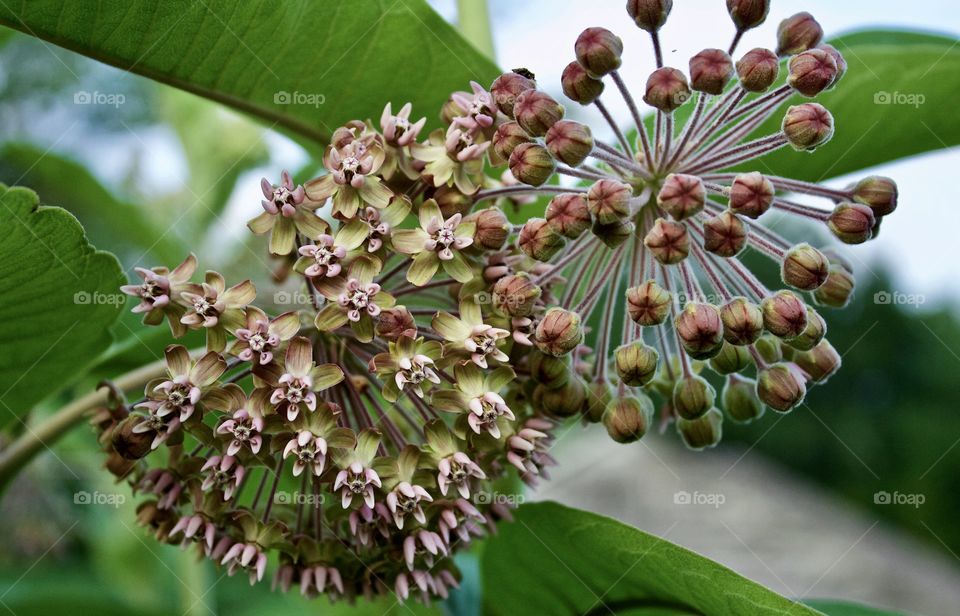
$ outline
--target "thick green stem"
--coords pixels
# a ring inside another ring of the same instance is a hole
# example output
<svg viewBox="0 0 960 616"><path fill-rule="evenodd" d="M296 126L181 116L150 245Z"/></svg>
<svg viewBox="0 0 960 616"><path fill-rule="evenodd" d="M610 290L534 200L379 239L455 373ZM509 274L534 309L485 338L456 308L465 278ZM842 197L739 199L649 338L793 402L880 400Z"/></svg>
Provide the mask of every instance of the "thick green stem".
<svg viewBox="0 0 960 616"><path fill-rule="evenodd" d="M490 21L489 11L486 0L458 0L458 28L461 34L479 51L483 53L490 59L495 59L495 50Z"/></svg>
<svg viewBox="0 0 960 616"><path fill-rule="evenodd" d="M16 475L18 471L43 449L49 449L52 444L83 420L88 412L95 407L107 402L108 392L106 388L100 388L66 405L35 426L28 426L23 433L7 447L0 452L0 494ZM117 378L112 381L119 390L131 390L142 386L152 379L162 376L166 373L166 361L162 359L136 369Z"/></svg>

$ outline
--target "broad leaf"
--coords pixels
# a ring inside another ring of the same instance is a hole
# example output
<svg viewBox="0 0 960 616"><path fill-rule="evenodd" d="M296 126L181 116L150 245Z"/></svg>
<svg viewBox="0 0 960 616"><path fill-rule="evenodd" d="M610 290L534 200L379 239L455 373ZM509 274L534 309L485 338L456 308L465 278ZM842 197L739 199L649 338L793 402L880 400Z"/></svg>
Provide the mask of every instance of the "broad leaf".
<svg viewBox="0 0 960 616"><path fill-rule="evenodd" d="M890 611L843 601L829 600L809 600L804 602L809 606L812 607L829 616L903 616L900 612Z"/></svg>
<svg viewBox="0 0 960 616"><path fill-rule="evenodd" d="M86 240L82 227L74 217L61 208L40 206L37 194L26 188L8 188L0 183L0 338L3 342L3 351L0 355L0 427L14 421L37 403L77 377L112 342L109 329L125 302L117 289L125 281L118 262L112 254L95 250Z"/></svg>
<svg viewBox="0 0 960 616"><path fill-rule="evenodd" d="M960 50L955 41L940 36L909 32L866 31L838 38L831 41L844 56L850 68L835 89L817 97L816 101L825 106L834 116L836 129L832 140L811 155L785 148L764 157L760 165L754 160L746 166L762 172L810 181L820 181L920 153L951 147L960 143L960 116L954 110L956 93L960 85ZM768 135L778 129L784 113L779 112L757 132ZM807 100L795 95L787 104L796 104Z"/></svg>
<svg viewBox="0 0 960 616"><path fill-rule="evenodd" d="M482 583L484 591L484 613L490 616L516 613L516 606L522 605L527 613L565 615L622 613L639 614L709 614L713 616L753 614L813 615L816 611L785 598L714 562L676 545L605 517L547 502L520 506L514 523L503 524L498 535L487 542L482 563Z"/></svg>
<svg viewBox="0 0 960 616"><path fill-rule="evenodd" d="M253 115L297 135L319 142L326 141L334 128L353 118L378 120L387 98L397 107L410 100L415 110L435 124L441 106L451 91L466 89L471 78L488 85L498 72L494 65L465 41L422 0L325 0L251 1L215 0L105 0L94 5L53 0L0 3L0 23L126 70L199 94Z"/></svg>

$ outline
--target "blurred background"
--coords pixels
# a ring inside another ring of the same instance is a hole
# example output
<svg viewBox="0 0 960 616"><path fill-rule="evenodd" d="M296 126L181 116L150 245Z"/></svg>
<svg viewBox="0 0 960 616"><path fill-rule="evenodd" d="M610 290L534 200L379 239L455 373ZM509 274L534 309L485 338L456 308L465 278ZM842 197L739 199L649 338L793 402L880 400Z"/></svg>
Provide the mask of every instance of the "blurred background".
<svg viewBox="0 0 960 616"><path fill-rule="evenodd" d="M849 309L827 313L830 340L843 356L844 370L825 386L811 390L804 407L786 416L768 415L749 426L725 425L724 442L704 454L685 451L671 430L630 446L615 445L598 429L572 425L556 446L561 465L552 481L529 499L548 498L608 515L698 551L790 597L847 597L924 614L955 614L960 601L960 413L960 286L956 232L960 218L944 186L960 163L956 147L830 181L839 187L870 173L892 176L901 188L900 208L884 225L880 241L844 251L855 263L859 289ZM262 239L249 235L243 223L258 210L259 178L288 167L299 178L314 173L318 162L292 141L222 107L13 32L0 29L0 182L33 187L43 202L67 208L81 220L95 246L116 253L125 268L178 263L189 249L228 277L262 271L266 258ZM25 597L43 597L44 607L82 614L86 598L116 597L117 613L308 613L310 604L246 588L245 580L228 578L172 548L156 544L136 526L134 501L84 506L73 499L78 492L112 491L90 430L79 429L31 465L0 502L0 601L14 614L27 614ZM560 100L559 76L578 33L585 26L606 26L624 37L624 75L639 84L654 65L647 42L625 17L621 0L574 2L488 0L498 64L505 68L525 67L535 72L541 85ZM778 20L802 9L815 14L829 37L864 27L919 28L958 38L960 11L948 0L847 2L774 0L769 22L746 35L745 47L772 45ZM679 0L662 35L667 64L682 66L694 52L728 42L714 25L729 20L721 0ZM97 371L104 378L159 356L167 335L139 330L138 319L125 314L117 333L137 335ZM822 245L832 241L818 229L775 218L768 222L787 237ZM455 0L430 0L437 12L455 24L459 14ZM112 93L106 104L86 104L81 93ZM572 104L570 114L592 119Z"/></svg>

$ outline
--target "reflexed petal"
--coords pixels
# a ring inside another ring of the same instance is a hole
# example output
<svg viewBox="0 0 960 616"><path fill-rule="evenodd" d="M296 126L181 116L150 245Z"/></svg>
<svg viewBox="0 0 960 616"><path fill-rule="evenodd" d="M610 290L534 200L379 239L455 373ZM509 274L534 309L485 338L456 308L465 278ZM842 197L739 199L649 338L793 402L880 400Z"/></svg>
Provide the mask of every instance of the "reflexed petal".
<svg viewBox="0 0 960 616"><path fill-rule="evenodd" d="M269 212L264 212L247 222L247 226L254 234L259 235L266 233L272 229L277 219L277 215L270 214Z"/></svg>
<svg viewBox="0 0 960 616"><path fill-rule="evenodd" d="M418 254L425 250L425 244L428 238L427 234L421 229L400 229L393 231L391 236L391 240L395 249L399 252L406 254Z"/></svg>
<svg viewBox="0 0 960 616"><path fill-rule="evenodd" d="M421 252L415 256L407 274L407 280L411 283L417 286L422 286L431 280L438 270L440 265L440 261L436 254L432 252Z"/></svg>
<svg viewBox="0 0 960 616"><path fill-rule="evenodd" d="M474 276L473 271L464 256L459 252L453 252L452 259L442 261L442 265L447 274L456 280L461 283L468 283Z"/></svg>
<svg viewBox="0 0 960 616"><path fill-rule="evenodd" d="M293 220L287 217L279 216L276 220L270 239L270 252L279 255L286 255L293 251L295 246L296 230L296 226Z"/></svg>
<svg viewBox="0 0 960 616"><path fill-rule="evenodd" d="M328 303L319 312L315 320L315 326L321 331L332 331L346 324L348 320L346 313L337 305L332 303Z"/></svg>
<svg viewBox="0 0 960 616"><path fill-rule="evenodd" d="M313 380L313 389L317 391L325 390L341 382L344 378L344 374L340 367L334 364L323 364L313 368L310 375Z"/></svg>

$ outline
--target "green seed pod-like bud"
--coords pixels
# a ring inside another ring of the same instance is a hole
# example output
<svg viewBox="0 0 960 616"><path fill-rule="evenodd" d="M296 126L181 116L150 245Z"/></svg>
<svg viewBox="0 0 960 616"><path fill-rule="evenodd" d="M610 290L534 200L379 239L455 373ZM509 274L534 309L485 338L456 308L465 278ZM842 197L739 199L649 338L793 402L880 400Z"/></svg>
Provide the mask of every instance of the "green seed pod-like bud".
<svg viewBox="0 0 960 616"><path fill-rule="evenodd" d="M593 27L586 29L580 34L575 43L575 52L577 60L586 70L590 76L598 79L620 67L623 48L621 39L605 28Z"/></svg>
<svg viewBox="0 0 960 616"><path fill-rule="evenodd" d="M548 310L537 326L535 334L537 347L543 352L558 357L573 351L583 340L583 330L580 317L577 313L557 307Z"/></svg>
<svg viewBox="0 0 960 616"><path fill-rule="evenodd" d="M648 280L638 286L628 289L626 293L627 307L630 318L640 326L655 326L664 322L669 314L672 295L653 280Z"/></svg>
<svg viewBox="0 0 960 616"><path fill-rule="evenodd" d="M760 338L763 332L763 314L760 307L743 297L736 297L727 302L720 310L721 317L724 327L723 337L730 344L743 346L752 344Z"/></svg>
<svg viewBox="0 0 960 616"><path fill-rule="evenodd" d="M807 306L807 324L802 334L799 336L785 340L786 344L795 349L802 351L809 351L818 345L823 339L827 331L827 325L823 318L812 308Z"/></svg>
<svg viewBox="0 0 960 616"><path fill-rule="evenodd" d="M542 384L537 387L541 390L538 396L541 408L550 415L561 418L572 417L580 412L586 399L587 391L585 386L579 378L570 378L566 384L558 388L549 388Z"/></svg>
<svg viewBox="0 0 960 616"><path fill-rule="evenodd" d="M501 75L495 80L491 86L490 91L498 108L506 115L512 119L514 116L514 106L517 96L528 90L535 89L536 85L535 81L526 75L518 72L509 72Z"/></svg>
<svg viewBox="0 0 960 616"><path fill-rule="evenodd" d="M714 357L710 359L710 366L716 372L723 375L736 373L741 371L752 365L752 358L750 352L746 347L733 345L725 341L721 348L720 352Z"/></svg>
<svg viewBox="0 0 960 616"><path fill-rule="evenodd" d="M777 363L759 372L757 383L757 395L762 402L779 412L789 412L803 401L806 393L805 376L799 367L792 363Z"/></svg>
<svg viewBox="0 0 960 616"><path fill-rule="evenodd" d="M665 113L671 113L684 104L692 95L685 75L677 69L669 67L662 67L655 70L648 78L643 99L649 105Z"/></svg>
<svg viewBox="0 0 960 616"><path fill-rule="evenodd" d="M782 21L778 28L778 40L777 55L782 56L797 54L816 46L821 42L823 35L823 30L813 16L806 12L800 12Z"/></svg>
<svg viewBox="0 0 960 616"><path fill-rule="evenodd" d="M856 184L853 189L853 201L869 206L872 210L875 217L880 218L893 212L897 208L898 194L898 188L896 183L890 178L879 176L869 176Z"/></svg>
<svg viewBox="0 0 960 616"><path fill-rule="evenodd" d="M541 288L532 281L528 273L524 272L502 277L494 285L492 295L494 305L499 311L512 317L526 317L531 315L536 304L540 297L542 292Z"/></svg>
<svg viewBox="0 0 960 616"><path fill-rule="evenodd" d="M725 258L733 257L740 253L746 245L748 233L747 227L741 219L732 210L726 210L708 219L703 223L704 245L704 250Z"/></svg>
<svg viewBox="0 0 960 616"><path fill-rule="evenodd" d="M659 354L656 350L640 341L619 347L615 352L615 364L617 373L625 385L632 386L646 386L656 374L659 360Z"/></svg>
<svg viewBox="0 0 960 616"><path fill-rule="evenodd" d="M518 96L514 105L514 113L517 121L526 132L533 136L544 136L553 125L564 117L564 107L545 92L530 89L523 92Z"/></svg>
<svg viewBox="0 0 960 616"><path fill-rule="evenodd" d="M876 221L872 210L869 206L858 203L845 202L837 205L827 222L827 226L834 235L843 242L849 244L859 244L865 242L871 238Z"/></svg>
<svg viewBox="0 0 960 616"><path fill-rule="evenodd" d="M521 143L515 147L509 159L509 167L512 174L519 182L533 186L539 186L543 184L553 175L555 168L555 162L550 153L545 147L535 143Z"/></svg>
<svg viewBox="0 0 960 616"><path fill-rule="evenodd" d="M731 186L729 197L729 207L735 213L753 219L757 219L770 209L775 197L775 190L773 184L759 172L751 172L736 176Z"/></svg>
<svg viewBox="0 0 960 616"><path fill-rule="evenodd" d="M473 222L476 226L474 237L474 245L485 250L500 250L505 243L512 227L501 209L497 207L490 207L475 212L464 218L464 222Z"/></svg>
<svg viewBox="0 0 960 616"><path fill-rule="evenodd" d="M454 187L450 186L440 186L433 194L433 198L437 203L444 217L448 218L458 213L464 215L469 212L473 205L473 201L472 197L465 195Z"/></svg>
<svg viewBox="0 0 960 616"><path fill-rule="evenodd" d="M704 360L714 356L720 351L723 341L723 325L718 308L711 304L695 302L688 302L675 320L675 327L686 353L695 359Z"/></svg>
<svg viewBox="0 0 960 616"><path fill-rule="evenodd" d="M852 297L855 286L855 277L842 266L831 264L828 270L828 275L823 285L816 289L813 296L818 305L826 306L834 308L843 308L848 305Z"/></svg>
<svg viewBox="0 0 960 616"><path fill-rule="evenodd" d="M652 33L658 31L666 21L672 9L673 4L672 0L628 0L626 5L627 11L638 27L648 32Z"/></svg>
<svg viewBox="0 0 960 616"><path fill-rule="evenodd" d="M829 87L830 88L835 86L845 74L848 66L843 56L836 48L829 44L821 43L815 48L825 51L831 55L837 66L837 73Z"/></svg>
<svg viewBox="0 0 960 616"><path fill-rule="evenodd" d="M603 422L610 437L618 443L629 443L634 442L642 438L649 428L653 418L653 404L649 397L642 394L638 394L633 396L617 398L608 404L603 415Z"/></svg>
<svg viewBox="0 0 960 616"><path fill-rule="evenodd" d="M694 450L700 450L716 446L722 438L722 413L714 407L701 417L691 420L678 418L676 423L678 431L687 447Z"/></svg>
<svg viewBox="0 0 960 616"><path fill-rule="evenodd" d="M706 198L706 193L703 182L699 176L683 174L668 174L657 196L657 204L666 211L676 220L683 220L695 215L703 210Z"/></svg>
<svg viewBox="0 0 960 616"><path fill-rule="evenodd" d="M673 390L672 401L673 407L677 415L685 419L695 419L703 415L712 408L716 397L715 390L706 380L699 376L692 375L678 380Z"/></svg>
<svg viewBox="0 0 960 616"><path fill-rule="evenodd" d="M770 0L727 0L727 9L730 16L737 29L741 31L754 28L762 24L766 20L770 5Z"/></svg>
<svg viewBox="0 0 960 616"><path fill-rule="evenodd" d="M590 423L598 423L602 421L606 410L613 398L612 390L607 382L594 381L587 385L587 396L583 406L584 419Z"/></svg>
<svg viewBox="0 0 960 616"><path fill-rule="evenodd" d="M779 338L792 338L801 335L807 326L807 311L804 302L793 292L786 290L781 290L764 299L761 303L761 307L765 329Z"/></svg>
<svg viewBox="0 0 960 616"><path fill-rule="evenodd" d="M644 244L652 253L657 260L665 265L672 265L682 262L689 255L689 236L685 225L681 223L658 218L644 239Z"/></svg>
<svg viewBox="0 0 960 616"><path fill-rule="evenodd" d="M536 260L544 262L548 261L560 251L565 244L564 237L552 229L545 219L539 218L531 218L524 224L519 233L518 244L522 251L528 256Z"/></svg>
<svg viewBox="0 0 960 616"><path fill-rule="evenodd" d="M589 127L578 122L567 120L562 120L555 123L547 132L545 136L545 144L556 159L572 167L578 166L586 159L593 149L593 139Z"/></svg>
<svg viewBox="0 0 960 616"><path fill-rule="evenodd" d="M581 236L591 225L592 221L585 196L578 193L570 193L554 196L546 208L545 218L554 230L568 238L575 239Z"/></svg>
<svg viewBox="0 0 960 616"><path fill-rule="evenodd" d="M788 66L789 73L787 83L796 91L806 97L812 97L816 96L831 86L835 81L839 71L834 57L825 50L814 48L795 55L790 60Z"/></svg>
<svg viewBox="0 0 960 616"><path fill-rule="evenodd" d="M732 78L734 73L733 63L730 57L725 51L718 49L705 49L692 57L689 63L690 85L693 90L715 95L722 94L726 86Z"/></svg>
<svg viewBox="0 0 960 616"><path fill-rule="evenodd" d="M629 184L609 179L603 179L595 182L587 192L586 199L588 209L597 222L605 225L618 222L626 218L630 213L630 200L632 196L632 189Z"/></svg>
<svg viewBox="0 0 960 616"><path fill-rule="evenodd" d="M825 383L834 374L838 371L842 363L840 355L825 338L815 347L809 351L796 354L794 361L809 377L812 382L820 384Z"/></svg>
<svg viewBox="0 0 960 616"><path fill-rule="evenodd" d="M737 74L741 85L746 91L758 93L766 91L776 80L779 72L779 61L776 55L772 51L762 48L755 48L745 54L736 64Z"/></svg>
<svg viewBox="0 0 960 616"><path fill-rule="evenodd" d="M538 352L532 352L530 356L530 367L531 377L538 383L552 389L564 386L571 379L571 371L567 357L556 357Z"/></svg>
<svg viewBox="0 0 960 616"><path fill-rule="evenodd" d="M783 354L782 350L783 346L778 338L770 335L764 335L755 343L755 347L763 360L767 363L775 363L783 360Z"/></svg>
<svg viewBox="0 0 960 616"><path fill-rule="evenodd" d="M635 228L634 222L624 221L618 221L608 224L603 224L598 221L592 225L592 233L599 239L609 248L613 249L621 245L632 236Z"/></svg>
<svg viewBox="0 0 960 616"><path fill-rule="evenodd" d="M732 377L727 379L721 394L721 401L728 418L737 423L748 423L761 417L765 410L756 393L756 382L751 379L746 379L739 377Z"/></svg>
<svg viewBox="0 0 960 616"><path fill-rule="evenodd" d="M785 255L781 267L781 275L784 283L797 289L809 291L815 290L823 284L829 274L829 263L825 255L805 242L792 247Z"/></svg>
<svg viewBox="0 0 960 616"><path fill-rule="evenodd" d="M782 129L792 147L799 151L811 151L824 144L832 137L834 130L834 121L832 116L826 108L816 103L802 103L804 104L789 107L782 123Z"/></svg>
<svg viewBox="0 0 960 616"><path fill-rule="evenodd" d="M503 159L508 160L513 152L520 144L533 142L533 138L516 122L505 122L498 127L492 138L492 146L497 155Z"/></svg>
<svg viewBox="0 0 960 616"><path fill-rule="evenodd" d="M602 93L604 89L603 82L590 76L578 61L572 61L564 70L561 77L561 83L564 94L569 98L583 105L588 105L594 102Z"/></svg>

